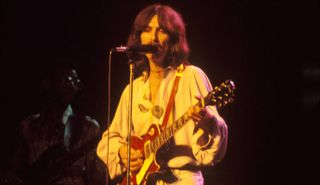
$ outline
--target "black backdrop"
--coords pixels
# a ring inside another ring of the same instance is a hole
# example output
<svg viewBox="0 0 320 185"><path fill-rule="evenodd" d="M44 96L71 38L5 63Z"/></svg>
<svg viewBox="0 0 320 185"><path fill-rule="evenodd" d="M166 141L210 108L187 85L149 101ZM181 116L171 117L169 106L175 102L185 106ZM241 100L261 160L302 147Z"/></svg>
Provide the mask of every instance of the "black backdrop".
<svg viewBox="0 0 320 185"><path fill-rule="evenodd" d="M312 184L315 177L311 169L313 162L315 144L313 137L316 133L316 122L309 110L316 112L312 105L303 110L303 90L305 82L303 77L305 66L311 66L316 69L319 60L317 14L319 5L317 1L307 1L303 3L296 3L288 1L258 1L250 0L206 1L176 0L160 1L142 0L120 1L95 0L91 1L27 0L29 1L2 0L1 13L2 47L1 58L1 119L1 140L3 159L1 165L4 170L11 164L16 137L17 123L29 114L37 112L41 103L41 90L39 82L42 67L52 62L58 57L70 58L78 64L80 76L86 86L74 105L76 110L96 118L105 128L106 124L107 100L107 60L109 50L113 47L125 44L134 17L143 7L154 2L160 2L173 6L182 14L186 23L189 42L192 50L190 62L202 68L215 86L229 77L237 83L236 101L221 111L229 126L229 145L225 159L214 168L209 167L204 170L207 184L233 185L238 184ZM123 88L128 82L128 68L124 54L114 54L112 63L111 106L112 116ZM311 84L311 90L317 89Z"/></svg>

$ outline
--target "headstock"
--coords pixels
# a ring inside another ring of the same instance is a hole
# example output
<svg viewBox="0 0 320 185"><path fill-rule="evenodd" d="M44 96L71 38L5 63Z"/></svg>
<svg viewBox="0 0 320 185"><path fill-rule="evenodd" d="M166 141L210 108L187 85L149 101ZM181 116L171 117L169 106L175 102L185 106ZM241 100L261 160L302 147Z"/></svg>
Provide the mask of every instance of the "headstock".
<svg viewBox="0 0 320 185"><path fill-rule="evenodd" d="M204 98L204 101L205 105L215 105L219 108L226 105L230 103L234 100L234 95L235 85L233 81L231 80L226 80L218 86L215 86L213 90Z"/></svg>

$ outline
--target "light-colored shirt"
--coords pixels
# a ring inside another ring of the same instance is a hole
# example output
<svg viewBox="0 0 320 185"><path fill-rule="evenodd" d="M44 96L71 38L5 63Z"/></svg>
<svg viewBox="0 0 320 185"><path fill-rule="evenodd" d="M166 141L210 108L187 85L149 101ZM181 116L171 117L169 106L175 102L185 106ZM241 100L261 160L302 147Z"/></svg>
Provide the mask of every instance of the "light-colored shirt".
<svg viewBox="0 0 320 185"><path fill-rule="evenodd" d="M217 121L209 120L208 125L214 127L215 123L218 129L211 129L213 132L207 133L213 141L206 147L201 147L196 143L201 134L195 131L196 123L191 120L174 135L174 143L172 148L168 151L172 156L166 161L169 168L180 168L188 164L194 166L213 165L221 160L225 154L227 143L227 126L224 121L219 115L215 106L207 106L206 109L212 115L214 115ZM151 103L149 83L149 79L141 76L133 81L133 94L132 115L133 129L132 134L138 136L143 137L147 132L152 123L161 125L166 107L170 96L175 76L176 70L169 67L166 69L165 74L160 86L155 104ZM105 131L97 147L97 154L104 162L107 166L109 171L110 177L113 178L122 174L126 171L125 167L120 164L120 159L118 155L118 151L121 146L127 143L128 125L129 86L127 86L124 90L121 97L114 117L109 129ZM190 65L184 69L175 98L175 102L167 126L182 116L190 107L198 102L197 97L205 97L212 89L211 83L203 71L197 67ZM163 111L159 110L153 113L155 106L160 107ZM185 148L188 150L182 151L180 148Z"/></svg>

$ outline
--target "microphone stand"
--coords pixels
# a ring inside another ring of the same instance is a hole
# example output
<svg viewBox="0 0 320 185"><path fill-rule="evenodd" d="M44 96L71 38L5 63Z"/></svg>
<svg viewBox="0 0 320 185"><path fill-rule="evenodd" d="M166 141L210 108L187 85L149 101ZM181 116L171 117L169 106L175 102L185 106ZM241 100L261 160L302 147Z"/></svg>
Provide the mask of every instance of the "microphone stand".
<svg viewBox="0 0 320 185"><path fill-rule="evenodd" d="M133 127L132 120L132 102L133 90L134 70L134 60L129 58L130 75L129 76L129 97L128 124L128 134L127 139L128 143L127 148L127 156L128 166L126 175L127 179L126 185L130 185L130 174L131 174L130 170L130 166L131 162L130 163L131 153L131 135ZM112 53L114 50L115 49L111 49L109 53L109 58L108 63L109 63L108 82L108 124L107 128L109 128L110 116L110 93L111 73L111 59ZM109 153L109 130L108 132L108 143L107 145L108 149L107 149ZM107 161L109 161L108 157L109 155L108 153L107 157ZM108 185L108 176L106 179Z"/></svg>
<svg viewBox="0 0 320 185"><path fill-rule="evenodd" d="M126 177L127 177L127 185L130 185L130 170L131 146L131 132L133 127L132 120L132 103L133 89L134 71L134 64L133 60L129 59L129 66L130 70L129 81L129 108L128 115L129 113L128 120L128 131L127 142L128 140L127 149L127 157L128 165Z"/></svg>

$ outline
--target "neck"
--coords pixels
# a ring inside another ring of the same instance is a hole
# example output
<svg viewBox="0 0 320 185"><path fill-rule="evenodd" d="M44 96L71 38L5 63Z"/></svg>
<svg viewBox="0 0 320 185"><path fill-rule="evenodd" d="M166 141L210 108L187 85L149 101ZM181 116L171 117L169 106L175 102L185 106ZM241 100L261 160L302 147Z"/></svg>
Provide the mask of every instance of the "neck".
<svg viewBox="0 0 320 185"><path fill-rule="evenodd" d="M153 73L163 73L164 71L164 69L150 69L150 72Z"/></svg>
<svg viewBox="0 0 320 185"><path fill-rule="evenodd" d="M160 67L155 68L151 68L150 66L150 72L149 77L152 79L161 79L163 78L165 69Z"/></svg>
<svg viewBox="0 0 320 185"><path fill-rule="evenodd" d="M164 72L165 69L163 65L161 64L159 64L153 61L150 61L149 64L150 68L150 72L153 73L159 73Z"/></svg>

